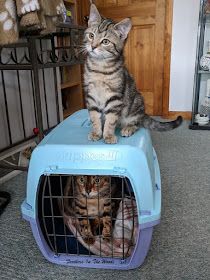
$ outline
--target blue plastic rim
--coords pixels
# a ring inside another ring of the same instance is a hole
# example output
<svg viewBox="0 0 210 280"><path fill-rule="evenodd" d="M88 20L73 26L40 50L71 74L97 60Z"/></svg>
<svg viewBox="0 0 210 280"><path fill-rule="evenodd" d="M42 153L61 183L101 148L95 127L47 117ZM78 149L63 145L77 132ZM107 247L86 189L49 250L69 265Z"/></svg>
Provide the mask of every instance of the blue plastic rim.
<svg viewBox="0 0 210 280"><path fill-rule="evenodd" d="M33 233L39 247L45 257L51 262L61 264L72 266L91 267L98 268L129 269L134 268L142 264L147 254L151 240L153 227L160 222L161 206L161 187L160 172L157 157L153 147L149 132L145 129L140 129L135 134L128 138L123 138L118 135L118 144L108 145L101 140L97 142L88 141L87 136L91 129L87 110L81 110L65 120L46 136L33 152L29 168L27 184L27 195L25 200L22 205L22 213L24 218L30 222ZM37 213L37 201L39 180L42 175L50 175L53 174L75 174L121 176L128 178L134 191L138 209L139 233L138 241L132 255L126 260L88 257L63 255L61 256L55 256L45 241L40 228Z"/></svg>

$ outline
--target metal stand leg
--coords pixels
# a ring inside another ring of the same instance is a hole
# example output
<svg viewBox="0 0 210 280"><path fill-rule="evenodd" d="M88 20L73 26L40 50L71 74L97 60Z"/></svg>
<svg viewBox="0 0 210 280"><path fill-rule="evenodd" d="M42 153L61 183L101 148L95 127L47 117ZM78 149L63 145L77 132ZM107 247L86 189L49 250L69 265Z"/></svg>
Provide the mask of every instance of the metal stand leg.
<svg viewBox="0 0 210 280"><path fill-rule="evenodd" d="M30 49L29 47L30 53L31 63L32 67L34 83L35 95L35 110L37 118L37 127L39 130L39 135L38 133L39 140L42 140L44 136L43 129L43 124L42 111L41 100L39 82L39 68L37 56L36 47L36 43L35 38L31 38L29 39Z"/></svg>

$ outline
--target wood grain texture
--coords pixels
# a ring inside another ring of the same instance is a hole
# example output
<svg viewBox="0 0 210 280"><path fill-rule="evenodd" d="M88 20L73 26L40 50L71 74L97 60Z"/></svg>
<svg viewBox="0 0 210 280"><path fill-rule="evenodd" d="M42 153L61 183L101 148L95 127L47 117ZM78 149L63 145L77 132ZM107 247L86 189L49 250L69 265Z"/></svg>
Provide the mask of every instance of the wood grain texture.
<svg viewBox="0 0 210 280"><path fill-rule="evenodd" d="M98 8L104 7L105 5L105 0L97 0L93 1Z"/></svg>
<svg viewBox="0 0 210 280"><path fill-rule="evenodd" d="M108 7L116 6L118 4L117 1L118 0L104 0L104 6L110 6Z"/></svg>
<svg viewBox="0 0 210 280"><path fill-rule="evenodd" d="M66 108L63 112L64 118L68 116L74 112L80 109L84 108L84 97L82 87L82 75L81 66L79 65L74 65L72 66L67 66L62 68L62 75L61 88L63 100L64 104ZM83 14L81 9L82 5L82 0L76 0L78 1L73 0L75 1L67 1L67 8L69 4L71 8L72 9L75 23L76 24L83 24L83 19L82 21ZM62 42L58 42L58 44L62 44L61 43L65 46L69 46L70 44L70 38L66 39Z"/></svg>
<svg viewBox="0 0 210 280"><path fill-rule="evenodd" d="M164 61L164 41L165 13L165 0L157 0L156 3L156 18L155 31L156 29L155 38L155 43L154 64L155 69L154 74L154 101L153 114L156 115L161 115L162 113L163 83Z"/></svg>
<svg viewBox="0 0 210 280"><path fill-rule="evenodd" d="M145 101L146 112L149 114L153 114L154 100L153 94L154 90L154 56L150 54L154 54L154 47L155 25L147 25L143 26L139 25L138 26L134 26L131 35L131 44L130 48L132 48L131 68L131 72L135 79L137 89L141 92L144 97Z"/></svg>
<svg viewBox="0 0 210 280"><path fill-rule="evenodd" d="M129 5L122 7L118 5L112 6L112 8L109 7L111 6L105 6L99 5L99 6L96 4L98 8L98 9L103 16L114 19L121 17L123 18L130 17L135 17L133 16L140 17L147 17L152 15L155 16L156 6L156 1L158 0L143 0L145 1L140 1L131 5L130 3ZM98 0L96 1L93 2L96 3L97 3Z"/></svg>
<svg viewBox="0 0 210 280"><path fill-rule="evenodd" d="M119 0L117 1L118 5L119 6L125 6L129 4L129 0Z"/></svg>
<svg viewBox="0 0 210 280"><path fill-rule="evenodd" d="M166 6L165 35L165 40L164 59L164 70L163 89L163 101L162 108L163 108L162 112L165 117L169 114L169 104L170 84L170 76L171 56L171 49L172 35L172 31L173 11L173 0L166 0Z"/></svg>

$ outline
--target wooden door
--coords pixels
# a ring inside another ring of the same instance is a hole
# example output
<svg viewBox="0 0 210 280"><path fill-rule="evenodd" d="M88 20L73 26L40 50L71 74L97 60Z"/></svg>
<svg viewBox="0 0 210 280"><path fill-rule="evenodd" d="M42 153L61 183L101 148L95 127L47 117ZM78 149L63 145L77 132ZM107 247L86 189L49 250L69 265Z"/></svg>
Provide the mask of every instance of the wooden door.
<svg viewBox="0 0 210 280"><path fill-rule="evenodd" d="M136 82L137 87L144 97L145 101L146 113L153 115L162 115L163 84L164 56L165 16L165 5L166 0L95 0L94 2L102 15L106 17L111 18L117 21L127 17L131 18L133 26L128 38L125 51L126 64L130 72L133 76ZM81 18L89 14L89 0L83 0L81 3Z"/></svg>

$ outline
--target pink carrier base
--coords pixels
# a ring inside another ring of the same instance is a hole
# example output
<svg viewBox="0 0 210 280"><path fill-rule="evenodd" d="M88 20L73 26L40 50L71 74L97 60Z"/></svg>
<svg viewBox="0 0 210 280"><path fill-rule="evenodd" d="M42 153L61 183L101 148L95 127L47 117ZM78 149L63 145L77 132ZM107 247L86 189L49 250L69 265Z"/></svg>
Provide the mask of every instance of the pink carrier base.
<svg viewBox="0 0 210 280"><path fill-rule="evenodd" d="M132 254L130 257L124 260L117 258L105 258L92 255L93 256L79 256L71 255L71 256L63 254L58 256L54 254L49 248L42 234L38 221L29 220L32 231L35 239L42 253L45 257L49 261L56 264L63 265L78 267L94 268L113 269L117 269L124 270L133 269L139 267L144 261L148 252L150 245L152 237L153 230L153 226L159 223L159 221L148 223L147 227L139 230L138 237L138 241ZM28 217L24 217L24 219L28 220Z"/></svg>

